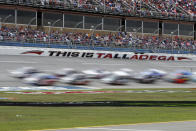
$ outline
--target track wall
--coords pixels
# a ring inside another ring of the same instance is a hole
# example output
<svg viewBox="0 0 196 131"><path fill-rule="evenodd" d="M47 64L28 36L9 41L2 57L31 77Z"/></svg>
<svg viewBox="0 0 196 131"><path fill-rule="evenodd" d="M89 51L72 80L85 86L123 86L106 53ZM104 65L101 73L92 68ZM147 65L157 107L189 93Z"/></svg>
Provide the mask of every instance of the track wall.
<svg viewBox="0 0 196 131"><path fill-rule="evenodd" d="M0 47L0 55L14 55L33 56L39 56L58 57L67 57L88 58L107 59L120 59L139 60L143 60L162 61L196 61L196 57L195 55L175 54L154 53L140 53L128 52L124 52L104 51L86 50L66 49L62 49L46 48L26 47L19 47L7 46L4 46Z"/></svg>

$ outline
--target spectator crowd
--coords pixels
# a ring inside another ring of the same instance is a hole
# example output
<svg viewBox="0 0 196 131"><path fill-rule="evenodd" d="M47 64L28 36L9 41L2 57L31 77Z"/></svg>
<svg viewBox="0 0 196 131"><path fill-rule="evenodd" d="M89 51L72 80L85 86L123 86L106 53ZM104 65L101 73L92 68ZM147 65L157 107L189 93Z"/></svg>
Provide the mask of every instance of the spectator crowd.
<svg viewBox="0 0 196 131"><path fill-rule="evenodd" d="M159 10L163 13L170 13L174 14L178 13L182 13L184 10L191 15L196 15L196 1L192 0L41 0L41 2L43 5L47 4L47 5L51 4L56 5L64 5L68 4L80 7L89 9L92 8L96 10L97 10L97 7L104 7L104 6L108 9L112 9L110 10L118 12L120 13L124 11L128 11L129 12L138 10L143 11L151 11L154 9L152 8L148 8L152 6L148 6L146 7L143 5L151 5L155 8ZM183 7L179 9L178 6Z"/></svg>
<svg viewBox="0 0 196 131"><path fill-rule="evenodd" d="M31 0L13 0L17 2L15 3L26 4L32 4L38 6L48 6L52 8L60 7L61 8L67 8L91 10L99 12L99 11L103 12L108 11L115 13L128 13L133 15L138 13L144 15L153 15L152 11L153 12L156 12L161 14L165 16L182 16L187 15L192 16L196 16L196 1L194 0L35 0L37 1ZM12 0L7 0L10 1L14 1ZM4 1L6 0L2 0L0 1Z"/></svg>
<svg viewBox="0 0 196 131"><path fill-rule="evenodd" d="M57 31L59 30L48 32L49 31L37 30L27 27L20 27L18 28L14 27L2 26L0 30L0 41L13 41L29 43L48 43L52 44L57 43L55 44L77 45L95 46L102 47L118 47L127 48L148 49L164 49L175 50L173 49L180 50L187 50L192 51L196 49L196 41L195 41L191 39L184 39L180 38L177 36L169 36L165 37L145 35L141 35L133 33L122 32L110 33L112 32L103 33L91 32L90 30L87 32L81 31L83 30L78 30L73 32L69 31Z"/></svg>

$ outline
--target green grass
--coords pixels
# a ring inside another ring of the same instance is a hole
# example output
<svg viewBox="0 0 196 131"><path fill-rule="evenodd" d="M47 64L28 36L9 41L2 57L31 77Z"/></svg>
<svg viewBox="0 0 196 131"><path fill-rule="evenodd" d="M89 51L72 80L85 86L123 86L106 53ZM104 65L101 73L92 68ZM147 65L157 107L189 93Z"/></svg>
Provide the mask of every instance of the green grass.
<svg viewBox="0 0 196 131"><path fill-rule="evenodd" d="M196 101L196 90L190 89L163 89L166 90L186 91L191 91L193 92L186 93L182 92L170 93L162 92L164 93L108 93L102 94L104 93L98 94L53 94L46 95L44 94L9 94L2 92L0 92L0 97L3 97L14 98L10 100L0 100L2 101L6 101L25 102L65 102L72 101L70 102L87 101L145 101L143 100L148 101ZM153 90L157 90L155 89L150 89Z"/></svg>
<svg viewBox="0 0 196 131"><path fill-rule="evenodd" d="M46 129L65 128L78 127L95 126L110 125L127 124L138 123L161 122L173 121L192 120L196 120L196 107L155 107L89 107L31 107L0 107L0 127L1 131L22 131L31 130Z"/></svg>
<svg viewBox="0 0 196 131"><path fill-rule="evenodd" d="M0 131L19 131L36 130L43 129L66 128L78 127L95 126L111 125L126 124L141 123L158 122L177 121L192 120L196 120L196 106L183 106L169 107L160 106L158 107L153 107L154 105L151 107L105 107L41 107L29 107L7 106L0 106ZM52 94L48 95L10 94L0 92L0 97L4 97L15 98L10 100L2 100L0 101L29 102L65 102L72 101L76 102L83 101L196 101L196 90L190 89L163 89L166 90L189 91L193 92L186 93L182 92L170 93L130 93L90 94L62 94L56 95ZM122 90L128 90L126 89L119 89ZM150 90L156 90L155 88Z"/></svg>

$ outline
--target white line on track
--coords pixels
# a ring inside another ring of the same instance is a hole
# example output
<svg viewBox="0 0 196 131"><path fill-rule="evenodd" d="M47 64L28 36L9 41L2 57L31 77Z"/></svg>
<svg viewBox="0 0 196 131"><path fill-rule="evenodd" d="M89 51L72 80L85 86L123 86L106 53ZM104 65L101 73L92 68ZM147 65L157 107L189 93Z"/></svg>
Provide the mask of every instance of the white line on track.
<svg viewBox="0 0 196 131"><path fill-rule="evenodd" d="M26 61L0 61L0 63L17 63L30 64L34 64L38 62Z"/></svg>
<svg viewBox="0 0 196 131"><path fill-rule="evenodd" d="M116 131L163 131L161 130L145 130L141 129L143 130L139 129L119 129L105 128L75 128L78 130L103 130Z"/></svg>
<svg viewBox="0 0 196 131"><path fill-rule="evenodd" d="M109 128L75 128L80 130L82 129L83 130L107 130Z"/></svg>
<svg viewBox="0 0 196 131"><path fill-rule="evenodd" d="M83 130L110 130L123 131L137 131L139 130L127 129L119 129L105 128L78 128L76 129Z"/></svg>
<svg viewBox="0 0 196 131"><path fill-rule="evenodd" d="M174 68L196 68L196 66L165 66L163 67Z"/></svg>
<svg viewBox="0 0 196 131"><path fill-rule="evenodd" d="M113 66L118 65L116 66L121 65L125 65L123 64L107 64L95 63L83 63L81 64L88 65L115 65Z"/></svg>
<svg viewBox="0 0 196 131"><path fill-rule="evenodd" d="M184 85L172 84L167 86L165 85L160 85L162 86L156 85L149 85L145 86L135 85L130 87L126 86L122 87L124 89L149 89L149 88L153 89L157 89L164 88L162 89L166 88L170 89L179 88L177 89L181 88L180 89L190 88L194 88L195 85L194 84L190 85ZM116 87L104 87L104 86L102 87L104 88L100 87L101 89L116 89Z"/></svg>

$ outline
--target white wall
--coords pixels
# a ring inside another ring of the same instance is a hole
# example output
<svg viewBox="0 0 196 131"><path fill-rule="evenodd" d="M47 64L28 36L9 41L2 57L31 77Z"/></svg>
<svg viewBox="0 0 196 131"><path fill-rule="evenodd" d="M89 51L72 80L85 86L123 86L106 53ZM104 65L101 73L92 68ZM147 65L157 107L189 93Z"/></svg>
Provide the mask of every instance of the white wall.
<svg viewBox="0 0 196 131"><path fill-rule="evenodd" d="M85 50L65 49L44 48L28 47L17 47L5 46L1 46L0 49L0 55L18 55L41 56L60 57L75 57L86 58L113 59L121 59L140 60L147 60L166 61L196 61L196 56L194 55L174 54L154 53L136 54L132 52L121 52L103 51Z"/></svg>

